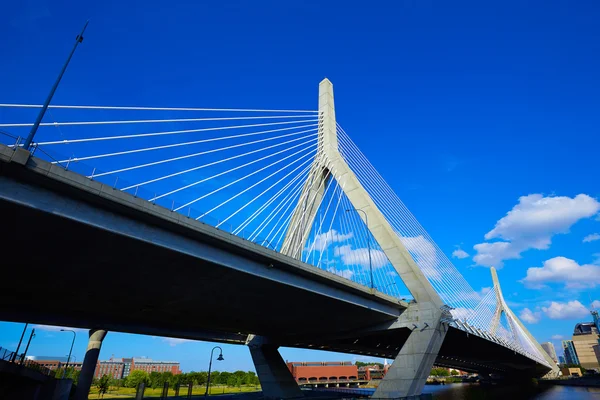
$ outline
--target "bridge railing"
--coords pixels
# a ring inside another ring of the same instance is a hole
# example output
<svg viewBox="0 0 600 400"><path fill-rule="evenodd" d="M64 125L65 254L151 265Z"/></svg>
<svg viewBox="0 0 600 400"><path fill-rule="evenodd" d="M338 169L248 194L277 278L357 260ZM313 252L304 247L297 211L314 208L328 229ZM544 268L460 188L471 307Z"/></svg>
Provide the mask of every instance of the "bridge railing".
<svg viewBox="0 0 600 400"><path fill-rule="evenodd" d="M19 355L14 352L9 350L5 348L0 347L0 360L5 362L14 363L30 369L35 370L47 376L55 376L55 371L48 368L33 360L28 359L24 358L24 354Z"/></svg>

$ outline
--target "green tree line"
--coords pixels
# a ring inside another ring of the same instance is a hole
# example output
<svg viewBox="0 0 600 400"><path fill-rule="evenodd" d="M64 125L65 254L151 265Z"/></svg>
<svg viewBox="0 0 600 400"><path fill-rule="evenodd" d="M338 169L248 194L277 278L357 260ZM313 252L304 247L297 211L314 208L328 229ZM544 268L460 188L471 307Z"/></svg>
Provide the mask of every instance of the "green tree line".
<svg viewBox="0 0 600 400"><path fill-rule="evenodd" d="M128 387L135 388L143 381L147 387L155 388L159 388L163 387L165 382L169 382L169 388L173 389L178 386L191 384L196 385L206 385L208 377L208 373L204 371L196 372L183 373L175 375L170 372L153 372L149 373L139 370L133 370L126 379L110 379L109 386ZM211 374L211 385L225 385L235 387L240 387L244 385L258 386L259 382L258 378L254 372L250 371L220 372L214 370ZM105 382L101 378L95 383L98 385Z"/></svg>

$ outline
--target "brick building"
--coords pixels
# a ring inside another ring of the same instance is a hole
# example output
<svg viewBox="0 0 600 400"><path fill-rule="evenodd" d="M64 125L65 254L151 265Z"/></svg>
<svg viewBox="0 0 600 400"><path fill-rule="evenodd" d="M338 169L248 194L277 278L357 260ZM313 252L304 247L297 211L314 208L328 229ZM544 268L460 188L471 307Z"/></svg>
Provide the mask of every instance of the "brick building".
<svg viewBox="0 0 600 400"><path fill-rule="evenodd" d="M358 380L358 367L351 362L347 361L345 362L288 362L287 365L294 378L298 384L329 384L345 383Z"/></svg>
<svg viewBox="0 0 600 400"><path fill-rule="evenodd" d="M152 372L170 372L176 375L181 373L180 367L180 363L175 361L158 361L142 357L140 358L114 358L104 361L98 361L94 375L97 379L104 375L108 375L115 379L119 379L126 378L132 371L139 370L147 372L148 374Z"/></svg>
<svg viewBox="0 0 600 400"><path fill-rule="evenodd" d="M27 356L26 358L30 360L34 361L38 364L51 370L56 370L60 368L64 368L67 363L67 357L58 357L36 356ZM76 362L72 360L68 364L68 368L73 368L76 370L81 370L82 366L82 362Z"/></svg>

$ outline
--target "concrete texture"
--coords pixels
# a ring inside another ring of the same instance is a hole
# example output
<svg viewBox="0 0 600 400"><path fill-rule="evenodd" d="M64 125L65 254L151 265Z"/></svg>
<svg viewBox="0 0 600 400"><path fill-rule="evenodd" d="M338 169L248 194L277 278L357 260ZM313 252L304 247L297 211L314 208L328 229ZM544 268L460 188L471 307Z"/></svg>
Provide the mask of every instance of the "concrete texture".
<svg viewBox="0 0 600 400"><path fill-rule="evenodd" d="M384 378L380 383L372 398L400 398L420 395L432 368L437 358L447 332L448 328L440 322L440 316L431 303L419 303L414 305L415 312L418 316L418 321L414 323L414 319L400 317L399 321L411 329L411 332Z"/></svg>
<svg viewBox="0 0 600 400"><path fill-rule="evenodd" d="M95 329L89 330L89 340L81 371L80 374L74 400L87 400L90 389L93 379L94 373L97 363L102 343L107 333L105 330Z"/></svg>
<svg viewBox="0 0 600 400"><path fill-rule="evenodd" d="M278 346L269 342L266 338L252 335L249 339L248 344L258 377L260 381L263 395L267 399L290 399L303 397L302 392L278 351Z"/></svg>

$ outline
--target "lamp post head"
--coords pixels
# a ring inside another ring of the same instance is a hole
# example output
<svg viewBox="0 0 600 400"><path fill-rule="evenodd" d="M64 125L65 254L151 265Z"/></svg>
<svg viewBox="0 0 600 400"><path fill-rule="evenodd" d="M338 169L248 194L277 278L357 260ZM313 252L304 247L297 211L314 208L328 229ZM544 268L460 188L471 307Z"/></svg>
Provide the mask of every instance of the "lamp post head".
<svg viewBox="0 0 600 400"><path fill-rule="evenodd" d="M220 353L217 359L217 361L223 361L224 359L222 353Z"/></svg>

